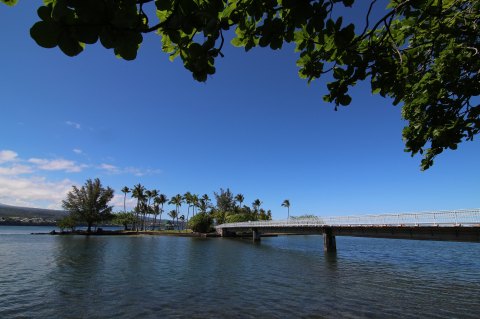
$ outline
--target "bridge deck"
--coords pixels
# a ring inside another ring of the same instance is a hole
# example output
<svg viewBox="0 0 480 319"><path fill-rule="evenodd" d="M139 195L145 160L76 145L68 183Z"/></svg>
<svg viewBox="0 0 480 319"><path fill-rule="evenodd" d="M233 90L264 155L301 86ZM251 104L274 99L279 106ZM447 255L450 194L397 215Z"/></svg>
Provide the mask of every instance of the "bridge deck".
<svg viewBox="0 0 480 319"><path fill-rule="evenodd" d="M480 242L480 209L471 209L467 210L442 211L415 213L370 215L358 216L322 217L273 221L258 221L224 224L216 226L217 231L223 236L227 236L237 232L254 232L254 239L259 239L262 234L323 234L329 236L350 236L407 239L438 240L476 242Z"/></svg>
<svg viewBox="0 0 480 319"><path fill-rule="evenodd" d="M365 227L388 226L452 226L465 227L480 226L480 209L468 209L464 210L442 211L427 212L372 215L349 216L327 217L302 218L296 219L269 221L258 221L235 223L229 223L216 226L217 229L226 228L230 229L239 228L253 228L251 227L261 228L265 227L272 228L278 227L282 228L287 227L306 227L363 226Z"/></svg>

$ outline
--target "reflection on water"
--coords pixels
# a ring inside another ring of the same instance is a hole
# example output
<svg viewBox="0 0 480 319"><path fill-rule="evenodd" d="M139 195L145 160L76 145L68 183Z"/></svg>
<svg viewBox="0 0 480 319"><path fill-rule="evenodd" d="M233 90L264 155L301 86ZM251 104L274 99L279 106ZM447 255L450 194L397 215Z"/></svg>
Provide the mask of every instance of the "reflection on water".
<svg viewBox="0 0 480 319"><path fill-rule="evenodd" d="M181 317L196 318L400 318L476 318L480 310L480 252L478 244L451 243L338 237L336 254L324 254L322 236L293 236L263 238L260 244L254 244L249 240L135 236L131 237L74 237L11 235L0 235L0 318L135 318Z"/></svg>

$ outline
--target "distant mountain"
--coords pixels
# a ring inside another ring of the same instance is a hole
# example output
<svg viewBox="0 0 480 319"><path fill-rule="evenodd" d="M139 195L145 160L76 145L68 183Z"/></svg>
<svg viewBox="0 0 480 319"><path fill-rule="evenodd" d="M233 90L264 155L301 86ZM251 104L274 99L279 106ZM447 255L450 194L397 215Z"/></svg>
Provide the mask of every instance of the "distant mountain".
<svg viewBox="0 0 480 319"><path fill-rule="evenodd" d="M0 217L12 217L31 218L35 218L52 219L56 220L61 218L67 215L67 212L60 210L55 210L35 208L25 207L9 206L11 205L0 204Z"/></svg>

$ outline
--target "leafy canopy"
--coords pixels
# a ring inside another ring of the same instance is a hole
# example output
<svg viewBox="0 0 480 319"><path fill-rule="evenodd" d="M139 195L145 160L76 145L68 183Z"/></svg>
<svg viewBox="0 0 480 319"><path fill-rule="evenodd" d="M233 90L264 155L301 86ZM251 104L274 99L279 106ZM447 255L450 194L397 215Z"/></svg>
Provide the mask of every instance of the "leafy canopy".
<svg viewBox="0 0 480 319"><path fill-rule="evenodd" d="M87 223L88 231L90 231L92 225L99 222L108 220L112 217L111 213L112 209L108 204L113 197L114 191L110 187L104 188L98 178L94 180L88 179L85 184L80 188L73 186L71 191L67 193L66 199L62 201L62 207L70 213L70 214L75 220Z"/></svg>
<svg viewBox="0 0 480 319"><path fill-rule="evenodd" d="M31 27L31 36L40 46L48 48L58 47L67 55L74 56L82 52L86 45L100 41L105 48L112 49L117 56L129 60L135 59L144 33L155 32L162 38L163 50L172 59L179 57L197 81L206 81L208 76L215 73L215 61L222 53L225 32L231 30L235 35L231 43L248 51L254 47L269 47L274 50L282 49L284 43L294 43L298 58L299 76L309 82L331 72L334 80L327 84L328 92L324 100L335 104L335 108L351 104L349 89L360 81L370 80L372 92L392 99L395 105L402 104L402 117L408 121L403 133L407 152L423 154L422 168L427 170L433 163L433 159L445 149L456 149L460 142L473 139L480 129L478 96L480 92L480 0L383 0L389 4L381 17L373 17L372 11L381 4L376 0L371 0L362 26L349 23L338 15L339 8L355 10L355 0L101 0L44 0L44 5L37 10L40 20ZM8 5L15 5L16 0L0 0Z"/></svg>

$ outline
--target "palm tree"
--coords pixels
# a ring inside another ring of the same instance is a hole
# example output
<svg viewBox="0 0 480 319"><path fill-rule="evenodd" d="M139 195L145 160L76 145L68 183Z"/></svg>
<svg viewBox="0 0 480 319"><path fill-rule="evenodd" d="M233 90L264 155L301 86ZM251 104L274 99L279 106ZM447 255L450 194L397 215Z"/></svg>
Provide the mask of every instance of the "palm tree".
<svg viewBox="0 0 480 319"><path fill-rule="evenodd" d="M178 215L176 210L171 210L168 214L172 219L172 224L175 225L175 219Z"/></svg>
<svg viewBox="0 0 480 319"><path fill-rule="evenodd" d="M199 208L201 213L206 213L207 210L209 206L208 200L207 202L204 198L200 198L199 203Z"/></svg>
<svg viewBox="0 0 480 319"><path fill-rule="evenodd" d="M129 193L132 191L126 186L122 188L121 192L125 193L124 194L124 213L126 213L126 197L127 193Z"/></svg>
<svg viewBox="0 0 480 319"><path fill-rule="evenodd" d="M168 197L164 194L159 194L157 198L158 198L158 204L162 205L161 206L160 211L160 224L161 222L162 214L164 210L163 209L164 204L168 202Z"/></svg>
<svg viewBox="0 0 480 319"><path fill-rule="evenodd" d="M287 208L287 219L289 219L289 213L290 203L288 199L285 199L281 205L282 206Z"/></svg>
<svg viewBox="0 0 480 319"><path fill-rule="evenodd" d="M155 199L156 196L158 196L158 190L155 189L151 190L149 194L147 194L148 198L148 208L147 212L149 216L151 213L155 214L154 209L155 209L153 203L150 205L151 200L154 199ZM146 231L146 227L145 225L145 229Z"/></svg>
<svg viewBox="0 0 480 319"><path fill-rule="evenodd" d="M195 208L197 208L199 204L199 198L197 194L193 194L192 197L193 214L194 217L195 215ZM188 220L187 221L188 223Z"/></svg>
<svg viewBox="0 0 480 319"><path fill-rule="evenodd" d="M237 194L235 197L235 202L236 200L239 204L239 207L240 209L244 200L244 195L242 194Z"/></svg>
<svg viewBox="0 0 480 319"><path fill-rule="evenodd" d="M160 206L158 200L158 196L154 198L153 205L153 209L152 211L154 215L154 221L152 226L152 230L155 230L156 221L158 214L159 216L160 210Z"/></svg>
<svg viewBox="0 0 480 319"><path fill-rule="evenodd" d="M207 194L203 194L201 199L205 201L206 203L210 203L210 199L208 195Z"/></svg>
<svg viewBox="0 0 480 319"><path fill-rule="evenodd" d="M142 213L142 230L146 230L146 216L150 209L150 201L152 197L152 191L150 190L146 190L145 193L145 198L146 204L145 202L144 208L145 208Z"/></svg>
<svg viewBox="0 0 480 319"><path fill-rule="evenodd" d="M189 191L185 193L183 198L185 201L187 205L187 222L188 224L189 214L190 213L189 211L192 204L192 195Z"/></svg>
<svg viewBox="0 0 480 319"><path fill-rule="evenodd" d="M170 199L169 204L174 204L176 207L176 212L177 216L179 215L179 211L180 207L181 206L183 202L183 198L181 194L178 194L176 195Z"/></svg>
<svg viewBox="0 0 480 319"><path fill-rule="evenodd" d="M252 205L254 209L254 210L258 210L260 207L262 203L259 199L256 199L252 204Z"/></svg>
<svg viewBox="0 0 480 319"><path fill-rule="evenodd" d="M254 220L258 220L258 217L259 209L262 203L259 199L256 199L252 204L254 210L253 214Z"/></svg>
<svg viewBox="0 0 480 319"><path fill-rule="evenodd" d="M136 214L135 219L135 227L137 231L139 230L138 226L138 216L141 210L141 203L143 203L145 199L145 187L139 183L140 184L134 185L134 186L132 190L132 197L137 199L137 202L135 210Z"/></svg>

